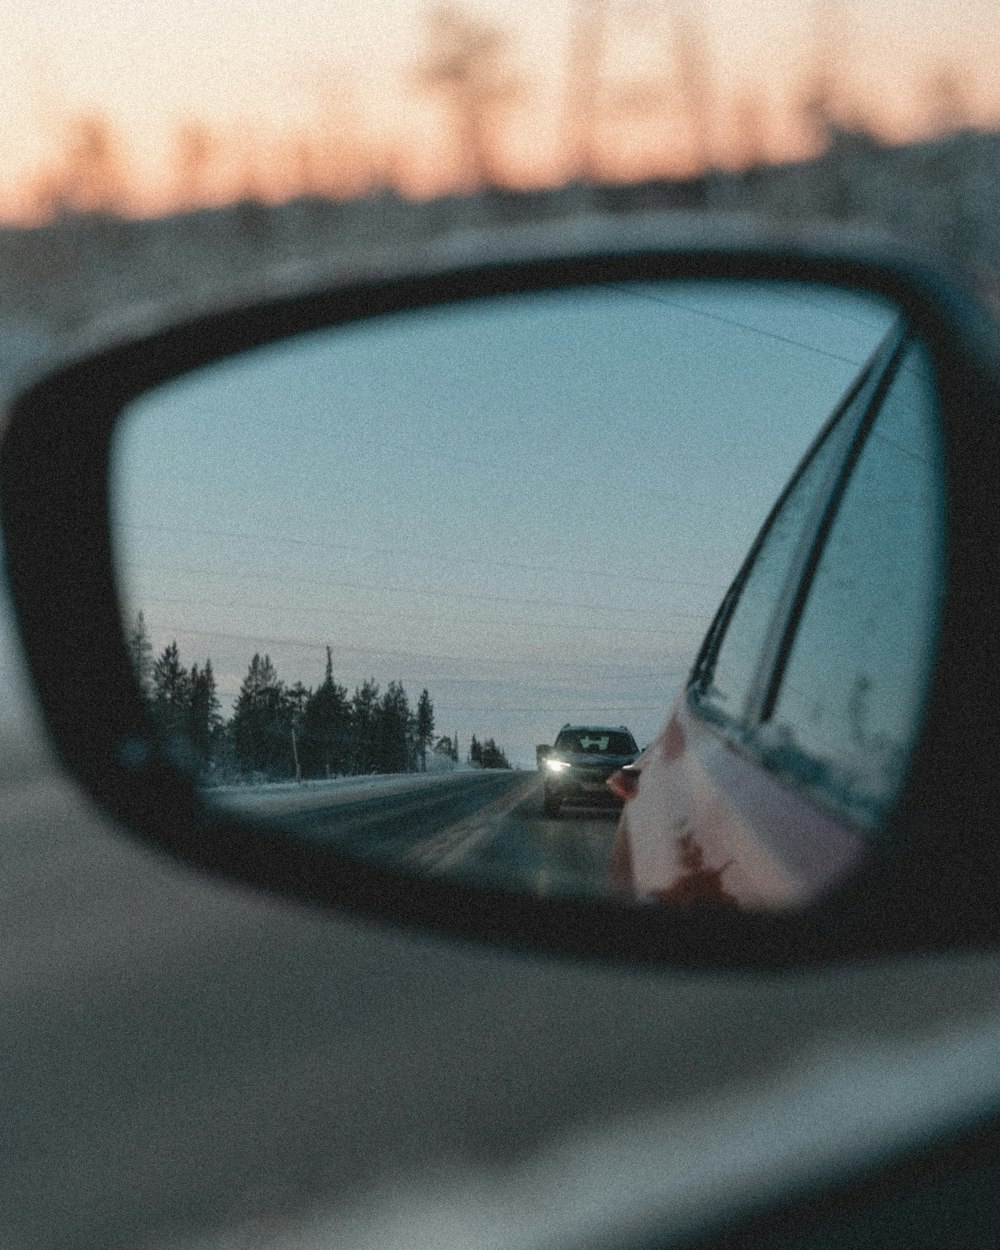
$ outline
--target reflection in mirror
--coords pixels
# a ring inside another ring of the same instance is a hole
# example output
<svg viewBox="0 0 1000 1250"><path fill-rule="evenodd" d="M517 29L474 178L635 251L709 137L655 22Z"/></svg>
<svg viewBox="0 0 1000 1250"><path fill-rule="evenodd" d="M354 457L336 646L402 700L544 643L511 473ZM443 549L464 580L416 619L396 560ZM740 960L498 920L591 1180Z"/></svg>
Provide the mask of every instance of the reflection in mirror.
<svg viewBox="0 0 1000 1250"><path fill-rule="evenodd" d="M529 893L684 899L685 893L637 883L623 810L653 814L663 845L677 843L678 794L687 786L689 819L714 781L692 747L678 756L686 770L664 799L654 771L677 741L667 721L721 600L781 490L829 417L872 382L871 363L899 333L896 311L865 295L791 284L645 283L486 300L319 331L232 358L153 390L125 409L114 448L113 504L123 616L138 674L161 733L200 777L206 799L329 848L415 873L446 874ZM735 818L657 863L718 872L723 861L781 859L771 832ZM796 862L771 872L780 885L738 897L736 869L719 896L766 906L797 904L814 892ZM774 586L766 632L778 628L793 559ZM912 717L931 661L925 629ZM814 794L818 821L853 822ZM934 438L932 382L925 379L922 403ZM804 523L815 523L828 471ZM915 507L935 508L933 480Z"/></svg>
<svg viewBox="0 0 1000 1250"><path fill-rule="evenodd" d="M809 594L778 684L767 730L773 760L782 760L785 771L810 773L801 780L821 787L863 827L874 832L884 825L903 783L920 721L943 587L939 561L944 539L937 500L942 472L928 358L918 346L910 345L901 353L874 408L872 423L848 482L813 577Z"/></svg>

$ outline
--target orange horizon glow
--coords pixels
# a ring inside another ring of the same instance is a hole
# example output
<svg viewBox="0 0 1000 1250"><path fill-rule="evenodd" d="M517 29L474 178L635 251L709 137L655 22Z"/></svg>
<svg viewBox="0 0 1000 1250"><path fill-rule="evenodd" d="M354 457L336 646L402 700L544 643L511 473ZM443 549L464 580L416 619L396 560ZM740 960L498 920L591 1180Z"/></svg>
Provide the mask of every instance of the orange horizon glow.
<svg viewBox="0 0 1000 1250"><path fill-rule="evenodd" d="M1000 45L987 28L973 29L974 8L990 12L985 0L956 0L956 10L967 9L965 26L922 0L886 0L897 24L860 31L869 18L847 0L816 10L785 0L763 0L751 18L720 0L691 0L685 15L657 0L545 0L527 16L509 0L468 0L437 10L415 0L385 0L342 39L344 61L336 73L308 43L307 19L318 21L315 0L298 0L305 51L251 0L220 0L210 11L198 0L178 0L178 46L166 47L167 19L149 0L106 0L104 43L131 23L136 65L121 64L119 80L105 83L96 64L101 31L70 66L48 45L34 51L31 81L22 73L36 119L6 148L0 139L0 221L39 225L65 211L97 209L125 217L146 217L252 199L272 205L310 194L345 200L383 188L417 200L481 186L448 42L493 33L499 50L485 72L498 101L478 161L490 158L490 182L521 191L563 185L580 175L611 183L691 176L709 167L730 170L815 156L824 146L806 102L822 98L824 117L890 145L966 128L1000 129L1000 86L992 69ZM221 15L281 33L273 48L226 43L222 83L212 82L204 35L190 33Z"/></svg>
<svg viewBox="0 0 1000 1250"><path fill-rule="evenodd" d="M301 136L256 151L236 141L229 149L222 138L215 149L225 155L188 187L179 186L175 175L140 170L125 158L119 178L103 185L83 187L63 153L43 164L0 195L0 222L28 226L41 225L56 219L62 211L105 211L122 218L143 219L203 208L217 208L249 200L273 206L311 195L336 201L354 199L386 189L415 202L478 189L454 170L458 162L445 155L430 167L403 144L360 147L347 157L325 157L320 146ZM639 143L601 159L591 175L596 182L612 184L659 178L678 180L703 174L707 167L692 160L683 141L670 151L644 150ZM732 138L710 167L731 172L757 164L774 165L819 156L823 145L792 137L785 144L761 146ZM563 156L510 162L496 186L520 192L555 188L573 181L575 173ZM878 143L888 147L932 137L943 132L929 127L909 129L869 123L861 127ZM995 130L996 120L988 116L978 126L972 118L958 129ZM94 113L72 120L71 126L95 123Z"/></svg>

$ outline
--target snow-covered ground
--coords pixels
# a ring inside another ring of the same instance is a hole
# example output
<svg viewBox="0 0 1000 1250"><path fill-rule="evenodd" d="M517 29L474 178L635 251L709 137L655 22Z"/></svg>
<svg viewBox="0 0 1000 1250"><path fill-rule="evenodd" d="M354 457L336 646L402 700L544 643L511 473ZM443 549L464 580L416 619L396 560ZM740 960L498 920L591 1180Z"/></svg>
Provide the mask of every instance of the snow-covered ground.
<svg viewBox="0 0 1000 1250"><path fill-rule="evenodd" d="M453 764L451 768L409 773L357 775L329 779L208 787L202 792L208 801L219 806L244 809L253 808L258 811L279 811L302 810L335 802L347 802L366 793L406 792L429 788L456 774L482 772L478 767L466 764Z"/></svg>

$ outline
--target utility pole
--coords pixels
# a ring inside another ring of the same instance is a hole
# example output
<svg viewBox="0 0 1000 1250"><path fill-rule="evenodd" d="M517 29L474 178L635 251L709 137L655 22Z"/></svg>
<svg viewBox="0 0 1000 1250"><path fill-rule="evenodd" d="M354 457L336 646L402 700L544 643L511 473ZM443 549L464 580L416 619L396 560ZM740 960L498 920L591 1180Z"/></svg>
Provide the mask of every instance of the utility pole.
<svg viewBox="0 0 1000 1250"><path fill-rule="evenodd" d="M714 116L717 106L716 92L707 33L703 24L692 16L674 12L672 17L674 66L679 90L679 97L688 128L694 166L705 181L707 208L716 207L716 158L714 138Z"/></svg>
<svg viewBox="0 0 1000 1250"><path fill-rule="evenodd" d="M607 0L575 0L570 34L566 84L564 130L570 178L593 184L599 179L599 146L597 139L600 110L607 17Z"/></svg>

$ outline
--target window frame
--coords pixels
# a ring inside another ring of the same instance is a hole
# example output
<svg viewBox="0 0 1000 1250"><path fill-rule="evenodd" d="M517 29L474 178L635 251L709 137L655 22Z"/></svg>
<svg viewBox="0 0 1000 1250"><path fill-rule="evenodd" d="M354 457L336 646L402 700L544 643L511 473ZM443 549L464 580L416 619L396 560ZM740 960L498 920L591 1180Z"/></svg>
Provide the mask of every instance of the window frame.
<svg viewBox="0 0 1000 1250"><path fill-rule="evenodd" d="M740 570L726 594L701 647L687 684L686 699L689 709L741 753L766 764L770 751L759 741L758 731L774 710L784 673L821 558L852 474L912 337L909 324L902 318L893 325L823 427L770 512ZM746 703L739 718L721 709L712 701L708 691L718 657L746 585L783 509L805 472L830 437L835 437L841 422L844 445L818 486L794 544L794 551L773 608L763 646L755 662ZM846 815L841 804L829 798L837 815Z"/></svg>

